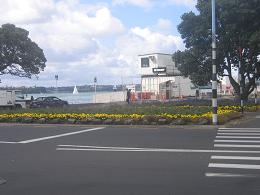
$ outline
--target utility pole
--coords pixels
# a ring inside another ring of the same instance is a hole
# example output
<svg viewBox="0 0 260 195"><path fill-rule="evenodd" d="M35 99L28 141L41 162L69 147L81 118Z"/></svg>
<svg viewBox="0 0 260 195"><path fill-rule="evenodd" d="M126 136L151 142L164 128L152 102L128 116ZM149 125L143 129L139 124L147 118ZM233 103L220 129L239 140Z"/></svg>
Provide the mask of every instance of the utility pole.
<svg viewBox="0 0 260 195"><path fill-rule="evenodd" d="M96 87L97 81L97 77L95 75L94 79L94 83L95 97L95 104L96 102Z"/></svg>
<svg viewBox="0 0 260 195"><path fill-rule="evenodd" d="M216 59L216 21L215 4L215 0L212 0L212 37L212 121L213 125L217 125L218 121L218 117L217 112L218 108L217 101L217 76Z"/></svg>

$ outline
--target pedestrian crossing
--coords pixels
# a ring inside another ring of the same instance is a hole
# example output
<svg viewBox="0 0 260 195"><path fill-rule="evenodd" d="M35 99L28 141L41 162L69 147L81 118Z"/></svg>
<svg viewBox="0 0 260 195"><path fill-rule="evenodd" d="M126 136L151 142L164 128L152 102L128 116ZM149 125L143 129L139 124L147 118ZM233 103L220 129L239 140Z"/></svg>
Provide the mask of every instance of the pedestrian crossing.
<svg viewBox="0 0 260 195"><path fill-rule="evenodd" d="M219 128L213 144L214 148L213 151L219 151L211 155L206 174L204 175L207 177L260 177L260 128ZM228 150L232 150L234 152L227 153Z"/></svg>

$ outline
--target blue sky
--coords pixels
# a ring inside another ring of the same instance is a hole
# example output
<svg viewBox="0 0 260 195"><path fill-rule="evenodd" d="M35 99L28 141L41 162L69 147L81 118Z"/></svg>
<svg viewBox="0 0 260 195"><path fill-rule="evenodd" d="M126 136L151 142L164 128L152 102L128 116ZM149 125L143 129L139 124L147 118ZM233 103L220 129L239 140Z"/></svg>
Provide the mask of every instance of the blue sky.
<svg viewBox="0 0 260 195"><path fill-rule="evenodd" d="M180 16L184 13L195 9L196 0L104 0L102 1L90 0L0 0L1 5L0 10L1 13L0 24L12 23L29 31L31 39L37 43L43 50L48 61L45 70L39 74L39 78L26 79L7 76L0 77L2 81L1 85L24 86L55 86L54 75L59 74L59 86L92 84L95 76L98 78L98 83L105 84L137 83L140 79L137 55L146 53L157 52L172 53L177 50L183 50L184 46L177 30L177 26L180 22Z"/></svg>
<svg viewBox="0 0 260 195"><path fill-rule="evenodd" d="M145 9L142 7L137 7L133 5L125 5L117 6L112 8L112 13L119 18L120 18L123 23L129 28L136 26L145 27L154 25L156 21L161 18L170 20L172 24L172 27L170 32L174 35L178 35L177 27L176 27L180 22L181 21L180 17L183 13L191 11L193 7L191 6L178 5L174 4L173 5L169 4L161 4L159 3L163 1L157 1L156 5L150 8Z"/></svg>

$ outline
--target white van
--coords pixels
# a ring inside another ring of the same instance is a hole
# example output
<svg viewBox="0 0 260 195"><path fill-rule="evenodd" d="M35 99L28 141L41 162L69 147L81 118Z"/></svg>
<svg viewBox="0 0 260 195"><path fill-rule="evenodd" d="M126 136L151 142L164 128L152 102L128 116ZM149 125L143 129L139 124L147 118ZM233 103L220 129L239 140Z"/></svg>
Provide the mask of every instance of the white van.
<svg viewBox="0 0 260 195"><path fill-rule="evenodd" d="M17 90L0 90L0 107L5 108L26 108L26 100L25 100L23 95L22 95L21 91Z"/></svg>

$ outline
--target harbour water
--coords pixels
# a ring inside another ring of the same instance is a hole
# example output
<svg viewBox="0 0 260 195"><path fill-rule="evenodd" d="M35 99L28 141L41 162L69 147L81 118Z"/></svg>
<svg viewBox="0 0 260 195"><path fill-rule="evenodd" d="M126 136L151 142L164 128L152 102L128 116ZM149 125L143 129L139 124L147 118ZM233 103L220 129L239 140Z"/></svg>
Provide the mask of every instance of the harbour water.
<svg viewBox="0 0 260 195"><path fill-rule="evenodd" d="M35 100L37 97L41 97L54 96L60 98L60 99L68 101L69 104L80 104L89 103L93 103L93 98L95 94L95 92L84 92L76 94L68 93L55 93L37 94L25 94L24 97L29 100L32 95ZM97 94L101 93L102 92L97 92ZM103 91L102 93L104 93Z"/></svg>

